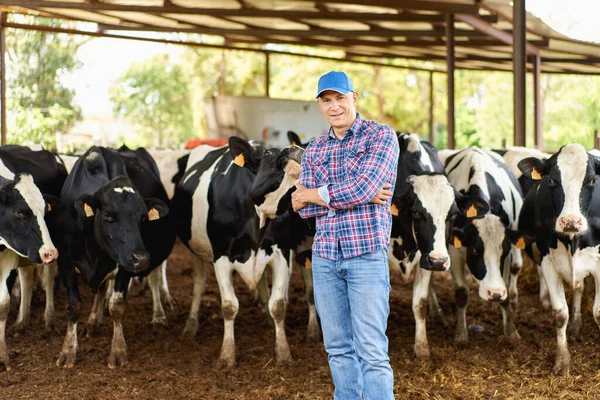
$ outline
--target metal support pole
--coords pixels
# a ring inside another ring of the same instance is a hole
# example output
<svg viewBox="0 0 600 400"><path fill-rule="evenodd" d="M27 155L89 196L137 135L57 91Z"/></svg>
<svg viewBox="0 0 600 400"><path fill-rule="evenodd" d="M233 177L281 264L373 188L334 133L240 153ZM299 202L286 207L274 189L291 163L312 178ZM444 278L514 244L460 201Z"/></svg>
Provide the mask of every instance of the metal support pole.
<svg viewBox="0 0 600 400"><path fill-rule="evenodd" d="M7 13L0 13L0 85L0 132L0 141L1 145L7 145L6 112L6 90L7 86L6 81L6 47L5 26L7 19Z"/></svg>
<svg viewBox="0 0 600 400"><path fill-rule="evenodd" d="M450 149L454 149L455 145L455 99L454 80L455 58L455 39L454 18L453 14L446 14L446 49L447 53L446 57L447 63L447 80L448 102L447 120L448 134L448 140L447 147Z"/></svg>
<svg viewBox="0 0 600 400"><path fill-rule="evenodd" d="M543 143L542 112L543 106L541 96L540 84L541 80L541 57L538 55L533 57L533 64L534 108L534 133L535 147L541 151L543 148Z"/></svg>
<svg viewBox="0 0 600 400"><path fill-rule="evenodd" d="M433 76L433 72L430 72L429 75L429 142L433 144L435 139L435 131L434 110L434 99Z"/></svg>
<svg viewBox="0 0 600 400"><path fill-rule="evenodd" d="M525 0L513 0L513 60L514 82L514 146L526 146L526 44L526 25Z"/></svg>
<svg viewBox="0 0 600 400"><path fill-rule="evenodd" d="M594 148L596 149L600 149L600 139L597 128L595 131L594 129Z"/></svg>
<svg viewBox="0 0 600 400"><path fill-rule="evenodd" d="M270 66L269 53L265 53L265 87L266 97L270 97Z"/></svg>

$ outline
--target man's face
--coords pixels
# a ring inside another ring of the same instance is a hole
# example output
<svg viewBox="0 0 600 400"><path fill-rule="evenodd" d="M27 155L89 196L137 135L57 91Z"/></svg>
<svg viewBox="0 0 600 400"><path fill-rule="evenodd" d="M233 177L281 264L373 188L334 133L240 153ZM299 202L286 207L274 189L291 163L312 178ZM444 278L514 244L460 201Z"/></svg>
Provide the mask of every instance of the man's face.
<svg viewBox="0 0 600 400"><path fill-rule="evenodd" d="M333 130L348 129L357 117L356 108L358 93L354 92L350 92L345 95L335 91L324 91L318 99L318 103L323 114L328 123L335 129Z"/></svg>

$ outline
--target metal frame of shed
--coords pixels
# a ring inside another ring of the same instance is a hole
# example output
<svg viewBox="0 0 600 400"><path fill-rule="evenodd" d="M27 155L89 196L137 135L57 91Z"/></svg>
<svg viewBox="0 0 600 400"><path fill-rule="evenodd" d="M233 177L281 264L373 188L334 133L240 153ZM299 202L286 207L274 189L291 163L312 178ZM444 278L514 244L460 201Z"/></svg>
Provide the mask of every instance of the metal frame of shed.
<svg viewBox="0 0 600 400"><path fill-rule="evenodd" d="M391 0L0 0L0 81L0 119L2 144L6 144L5 101L5 28L29 29L104 37L141 40L213 48L263 52L266 58L267 96L269 84L269 54L310 55L253 48L247 45L284 44L343 50L344 58L311 56L319 58L429 71L431 87L433 72L445 72L448 80L448 147L454 147L454 69L514 71L514 144L525 146L525 81L527 71L533 72L535 146L539 148L543 146L540 107L539 85L541 73L558 73L600 75L600 45L571 39L553 30L537 18L525 11L525 0ZM61 19L97 23L96 32L8 22L5 13L20 13ZM142 38L124 34L131 31L176 32L222 36L222 44ZM428 61L426 68L398 66L393 59Z"/></svg>

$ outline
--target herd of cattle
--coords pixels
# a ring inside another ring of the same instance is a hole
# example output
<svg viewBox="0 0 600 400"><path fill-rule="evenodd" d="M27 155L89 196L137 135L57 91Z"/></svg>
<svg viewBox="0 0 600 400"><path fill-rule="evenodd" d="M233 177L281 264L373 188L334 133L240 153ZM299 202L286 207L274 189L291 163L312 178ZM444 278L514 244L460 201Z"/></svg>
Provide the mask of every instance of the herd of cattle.
<svg viewBox="0 0 600 400"><path fill-rule="evenodd" d="M231 136L228 146L217 148L203 145L180 157L169 156L157 161L146 149L92 147L72 163L50 152L19 146L0 147L0 366L11 369L5 338L6 324L17 277L20 297L19 313L13 328L17 332L27 327L36 267L46 294L45 324L48 330L56 325L53 297L55 277L58 273L66 291L67 330L57 365L71 368L76 363L78 325L82 308L78 285L83 281L96 295L83 332L95 331L101 324L107 306L115 327L107 366L114 368L128 361L123 326L127 292L133 278L147 278L153 301L153 323L167 324L162 302L172 302L166 280L166 262L177 236L192 253L193 295L189 315L182 335L196 336L201 300L206 287L206 267L213 266L219 287L225 330L218 365L227 369L236 365L234 323L239 307L232 280L234 271L258 294L275 326L275 350L278 363L292 361L285 331L287 296L292 267L301 269L309 307L308 340L319 341L320 329L312 295L311 255L314 221L301 219L291 208L291 196L298 178L303 148L298 137L290 132L291 145L284 149L268 149L262 144ZM522 250L539 266L540 300L544 308L552 308L558 338L553 373L568 373L570 358L567 343L568 306L563 285L573 288L573 310L569 333L577 336L581 327L581 300L585 276L592 275L597 285L593 310L595 322L600 326L600 218L600 155L577 144L568 144L552 155L521 147L497 152L474 147L440 151L414 134L399 133L398 175L391 206L393 224L388 258L391 270L399 271L405 279L414 274L412 307L415 320L415 354L426 359L430 354L426 328L427 315L444 320L431 280L434 271L452 271L457 309L456 343L468 342L466 315L469 291L466 268L478 284L478 294L484 300L499 303L506 337L520 338L512 314L518 303L517 277L523 264ZM271 267L272 283L267 282L266 267Z"/></svg>

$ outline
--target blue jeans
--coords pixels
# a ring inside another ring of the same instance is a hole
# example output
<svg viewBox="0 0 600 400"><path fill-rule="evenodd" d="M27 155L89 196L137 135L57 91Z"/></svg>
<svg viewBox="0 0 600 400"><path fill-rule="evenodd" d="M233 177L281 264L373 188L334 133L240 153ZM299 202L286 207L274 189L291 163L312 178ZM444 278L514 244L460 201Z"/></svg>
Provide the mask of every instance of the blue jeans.
<svg viewBox="0 0 600 400"><path fill-rule="evenodd" d="M359 400L363 399L368 400L393 400L393 375L388 356L388 339L385 333L389 311L389 297L390 287L387 254L385 250L379 250L375 252L348 259L342 258L341 252L338 260L334 261L313 255L312 264L315 303L321 322L325 347L335 388L334 400Z"/></svg>

